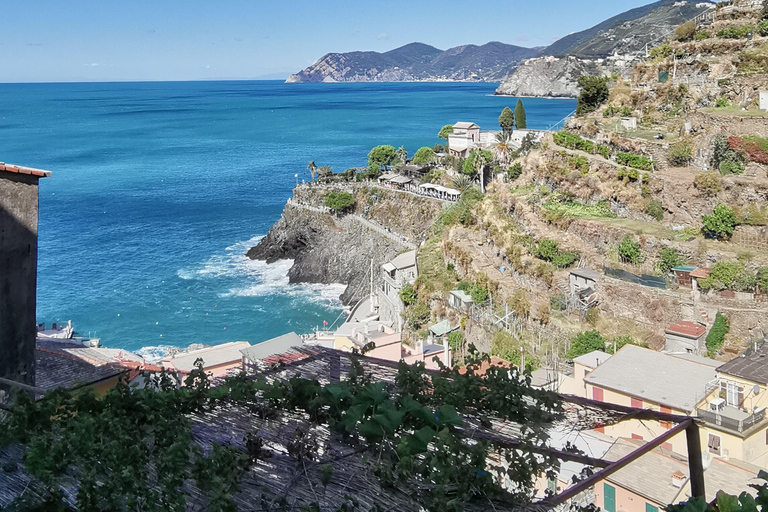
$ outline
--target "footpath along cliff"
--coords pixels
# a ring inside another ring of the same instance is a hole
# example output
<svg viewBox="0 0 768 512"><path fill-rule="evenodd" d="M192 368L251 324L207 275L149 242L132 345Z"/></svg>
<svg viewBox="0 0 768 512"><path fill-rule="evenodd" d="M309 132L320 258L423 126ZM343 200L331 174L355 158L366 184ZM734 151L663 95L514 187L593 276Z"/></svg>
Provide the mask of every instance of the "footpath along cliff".
<svg viewBox="0 0 768 512"><path fill-rule="evenodd" d="M249 258L269 263L289 259L295 261L289 272L290 283L346 284L347 288L341 298L345 305L353 304L369 294L371 262L374 269L374 282L378 283L378 267L401 252L415 249L441 210L443 204L439 201L392 190L352 183L338 184L304 184L296 188L280 219L260 242L246 253ZM332 214L324 205L325 196L334 191L350 192L356 197L352 212L342 215Z"/></svg>

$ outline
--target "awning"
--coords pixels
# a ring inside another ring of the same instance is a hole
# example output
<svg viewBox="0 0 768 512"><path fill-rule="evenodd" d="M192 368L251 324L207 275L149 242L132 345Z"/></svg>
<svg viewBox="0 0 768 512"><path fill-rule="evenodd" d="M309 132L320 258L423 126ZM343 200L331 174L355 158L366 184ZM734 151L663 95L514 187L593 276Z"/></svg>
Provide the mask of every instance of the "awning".
<svg viewBox="0 0 768 512"><path fill-rule="evenodd" d="M432 334L438 337L440 337L452 332L453 329L451 327L450 322L446 319L433 326L429 329Z"/></svg>
<svg viewBox="0 0 768 512"><path fill-rule="evenodd" d="M412 182L412 179L404 176L396 176L390 180L390 182L400 184L404 184Z"/></svg>
<svg viewBox="0 0 768 512"><path fill-rule="evenodd" d="M382 267L383 270L389 273L391 273L395 271L396 269L396 267L390 262L386 262Z"/></svg>

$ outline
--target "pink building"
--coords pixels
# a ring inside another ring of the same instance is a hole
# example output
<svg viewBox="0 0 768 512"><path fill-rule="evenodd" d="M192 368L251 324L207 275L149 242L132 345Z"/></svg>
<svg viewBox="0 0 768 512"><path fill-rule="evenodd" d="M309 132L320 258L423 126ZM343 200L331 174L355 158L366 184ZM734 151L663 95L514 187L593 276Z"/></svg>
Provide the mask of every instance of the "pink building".
<svg viewBox="0 0 768 512"><path fill-rule="evenodd" d="M189 372L195 368L195 361L201 358L205 370L211 377L216 378L226 377L231 374L240 372L243 368L241 350L250 346L249 342L232 342L189 352L182 353L170 358L164 358L161 365L169 370L178 370L182 372Z"/></svg>

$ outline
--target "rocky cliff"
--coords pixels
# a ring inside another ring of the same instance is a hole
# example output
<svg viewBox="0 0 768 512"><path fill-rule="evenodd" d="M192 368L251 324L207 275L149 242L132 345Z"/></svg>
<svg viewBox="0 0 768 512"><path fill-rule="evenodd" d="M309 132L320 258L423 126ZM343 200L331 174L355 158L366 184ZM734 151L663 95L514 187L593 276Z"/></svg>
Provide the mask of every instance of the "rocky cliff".
<svg viewBox="0 0 768 512"><path fill-rule="evenodd" d="M347 288L341 298L345 305L354 304L370 292L370 269L373 262L375 283L377 281L379 267L400 253L412 249L442 209L440 202L399 192L350 184L344 187L302 186L296 189L292 201L288 203L280 219L258 245L248 251L247 256L252 259L272 262L289 259L295 261L288 274L291 283L347 284ZM354 211L346 215L336 216L324 212L323 204L325 196L335 190L345 190L355 193L356 203Z"/></svg>
<svg viewBox="0 0 768 512"><path fill-rule="evenodd" d="M542 57L529 60L519 67L516 72L504 80L496 90L496 95L506 95L520 97L553 97L574 98L579 95L578 78L584 74L599 75L609 75L616 67L594 61L581 59L574 57L559 58L551 57Z"/></svg>

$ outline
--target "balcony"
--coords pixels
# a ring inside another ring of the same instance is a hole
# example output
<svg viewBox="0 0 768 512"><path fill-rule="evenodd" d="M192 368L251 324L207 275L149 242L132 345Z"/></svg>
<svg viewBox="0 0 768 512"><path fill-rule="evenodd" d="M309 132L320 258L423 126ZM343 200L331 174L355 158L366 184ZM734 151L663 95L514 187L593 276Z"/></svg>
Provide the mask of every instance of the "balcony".
<svg viewBox="0 0 768 512"><path fill-rule="evenodd" d="M765 419L765 409L759 410L751 414L732 406L725 406L720 411L716 412L704 409L698 409L697 416L713 426L721 427L738 433L742 433L761 422Z"/></svg>

